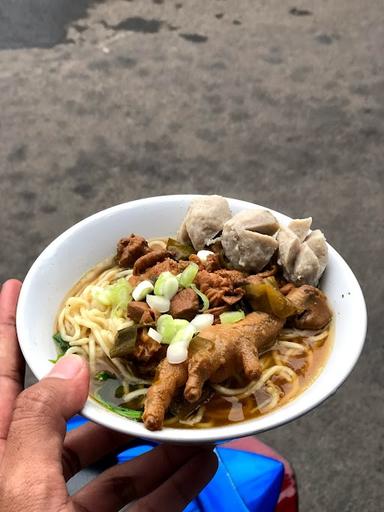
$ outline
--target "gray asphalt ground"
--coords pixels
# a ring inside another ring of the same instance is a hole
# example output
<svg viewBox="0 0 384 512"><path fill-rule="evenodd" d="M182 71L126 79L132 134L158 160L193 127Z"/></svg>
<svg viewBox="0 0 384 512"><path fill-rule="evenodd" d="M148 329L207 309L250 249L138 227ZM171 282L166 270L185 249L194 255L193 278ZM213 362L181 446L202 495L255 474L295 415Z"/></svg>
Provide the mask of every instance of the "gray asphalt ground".
<svg viewBox="0 0 384 512"><path fill-rule="evenodd" d="M0 154L1 162L0 279L12 276L23 278L34 259L49 242L73 223L105 207L137 198L170 193L216 193L256 202L296 217L313 215L315 227L321 227L332 245L346 258L363 286L369 313L369 330L364 352L355 370L340 391L318 409L295 422L260 436L292 461L298 477L302 512L381 511L384 496L383 487L383 338L384 166L384 12L382 0L317 0L250 0L174 1L0 0Z"/></svg>

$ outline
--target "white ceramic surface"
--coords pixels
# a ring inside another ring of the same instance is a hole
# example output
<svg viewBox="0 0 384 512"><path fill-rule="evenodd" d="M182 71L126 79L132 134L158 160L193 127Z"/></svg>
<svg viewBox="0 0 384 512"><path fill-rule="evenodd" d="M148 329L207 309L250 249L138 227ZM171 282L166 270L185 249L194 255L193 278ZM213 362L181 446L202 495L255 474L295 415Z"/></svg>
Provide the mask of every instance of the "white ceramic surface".
<svg viewBox="0 0 384 512"><path fill-rule="evenodd" d="M56 348L52 340L55 316L64 296L86 271L105 258L113 254L118 239L133 232L149 237L161 237L175 234L193 196L189 195L175 195L143 199L119 205L92 215L67 230L50 244L35 261L24 280L17 311L17 330L22 351L28 364L38 379L46 375L52 366L48 359L56 357ZM145 429L144 425L119 416L103 408L90 398L81 413L93 421L125 433L152 440L183 443L216 441L241 437L270 429L291 421L314 408L335 392L352 370L362 350L366 333L366 308L362 292L354 274L339 254L329 245L329 263L322 281L322 287L328 297L335 315L335 341L327 363L317 380L305 391L291 402L259 418L222 427L206 429L180 429L166 428L157 432L151 432ZM250 203L234 199L228 199L233 213L257 206ZM287 216L271 210L283 225L290 221Z"/></svg>

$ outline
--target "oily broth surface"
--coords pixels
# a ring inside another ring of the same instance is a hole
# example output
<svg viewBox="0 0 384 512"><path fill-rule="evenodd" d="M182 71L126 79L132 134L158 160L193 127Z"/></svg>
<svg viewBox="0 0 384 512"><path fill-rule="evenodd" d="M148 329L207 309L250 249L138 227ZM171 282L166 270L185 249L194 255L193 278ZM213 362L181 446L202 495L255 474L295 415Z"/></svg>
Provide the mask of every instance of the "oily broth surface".
<svg viewBox="0 0 384 512"><path fill-rule="evenodd" d="M201 427L196 424L194 428L203 428L204 426L215 427L225 426L231 423L253 419L268 414L271 410L265 411L258 409L255 412L256 403L261 403L264 399L263 392L256 392L256 394L239 401L236 397L223 397L216 392L211 400L205 406L205 411L201 423ZM306 357L301 357L292 355L287 358L287 365L294 369L298 375L299 385L295 394L289 395L293 385L283 379L277 378L271 380L281 388L281 400L272 410L275 410L294 399L312 384L320 374L326 363L332 347L334 330L332 324L329 333L320 346L314 346L312 354L313 356L311 364L305 364ZM179 422L170 425L174 428L192 428L189 426ZM275 364L269 351L261 356L271 358L271 363L265 367L267 369ZM298 342L302 342L304 338L292 338L292 341Z"/></svg>

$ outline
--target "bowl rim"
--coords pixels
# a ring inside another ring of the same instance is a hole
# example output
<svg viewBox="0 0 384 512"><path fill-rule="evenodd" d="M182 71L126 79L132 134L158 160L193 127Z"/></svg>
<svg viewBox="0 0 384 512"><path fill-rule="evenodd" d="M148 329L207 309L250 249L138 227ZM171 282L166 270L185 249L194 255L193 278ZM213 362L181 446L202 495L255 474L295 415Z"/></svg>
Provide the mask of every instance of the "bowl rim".
<svg viewBox="0 0 384 512"><path fill-rule="evenodd" d="M124 433L153 441L180 443L196 443L215 442L247 436L273 429L297 419L318 406L334 394L345 381L357 363L363 348L366 336L367 326L367 311L363 293L358 280L349 266L339 253L327 242L329 252L349 275L350 283L354 291L355 303L359 302L359 330L355 334L356 345L353 359L349 359L349 364L341 369L337 382L315 399L302 406L300 410L291 412L287 417L283 415L272 419L272 424L261 428L257 426L258 417L229 425L204 429L173 429L169 427L153 432L146 429L142 423L131 421L117 415L103 408L93 399L89 396L80 414L90 420L107 427ZM24 280L21 290L17 308L16 323L20 348L27 363L35 377L40 380L44 377L37 368L35 361L37 360L29 350L25 310L28 306L28 297L31 293L31 284L33 276L40 268L45 259L46 254L59 247L61 243L88 224L96 222L100 219L112 215L121 210L127 210L153 203L191 200L196 197L208 194L172 194L142 198L118 204L99 211L85 218L71 226L49 243L36 259L30 268ZM289 216L265 206L234 198L225 197L231 204L236 203L244 208L257 207L265 208L286 221L292 220ZM260 418L265 418L294 402L295 398L285 405Z"/></svg>

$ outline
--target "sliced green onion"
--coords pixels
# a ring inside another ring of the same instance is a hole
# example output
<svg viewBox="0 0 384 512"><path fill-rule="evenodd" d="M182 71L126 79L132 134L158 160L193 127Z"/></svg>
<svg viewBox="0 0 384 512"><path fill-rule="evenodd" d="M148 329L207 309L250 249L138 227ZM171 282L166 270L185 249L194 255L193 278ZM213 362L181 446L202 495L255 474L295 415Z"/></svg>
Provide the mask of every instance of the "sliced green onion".
<svg viewBox="0 0 384 512"><path fill-rule="evenodd" d="M179 282L182 287L186 288L190 286L193 282L199 270L199 266L195 263L192 262L187 266L181 274L179 278Z"/></svg>
<svg viewBox="0 0 384 512"><path fill-rule="evenodd" d="M154 294L157 295L163 295L163 287L164 283L168 278L173 277L172 273L168 271L166 271L160 273L156 280L154 288Z"/></svg>
<svg viewBox="0 0 384 512"><path fill-rule="evenodd" d="M93 296L97 301L106 306L112 306L112 313L117 316L120 316L127 307L128 303L132 300L132 287L128 281L124 278L120 278L114 283L105 287L95 287L92 293Z"/></svg>
<svg viewBox="0 0 384 512"><path fill-rule="evenodd" d="M163 314L159 316L156 323L157 328L159 331L160 333L160 329L161 329L170 322L173 322L173 317L169 314Z"/></svg>
<svg viewBox="0 0 384 512"><path fill-rule="evenodd" d="M173 319L173 321L177 331L188 326L189 324L188 320L182 319Z"/></svg>
<svg viewBox="0 0 384 512"><path fill-rule="evenodd" d="M155 341L159 343L163 342L162 341L162 336L159 332L152 328L149 328L148 332L148 336Z"/></svg>
<svg viewBox="0 0 384 512"><path fill-rule="evenodd" d="M161 315L157 321L157 330L162 337L162 343L170 343L175 334L177 329L175 323L174 325L174 320L171 315Z"/></svg>
<svg viewBox="0 0 384 512"><path fill-rule="evenodd" d="M161 313L164 313L170 310L170 300L164 297L153 295L147 295L146 297L146 301L150 308Z"/></svg>
<svg viewBox="0 0 384 512"><path fill-rule="evenodd" d="M203 303L203 307L199 310L201 312L206 311L209 307L209 301L206 295L197 288L196 285L192 284L191 283L190 288L194 290L197 295L199 296Z"/></svg>
<svg viewBox="0 0 384 512"><path fill-rule="evenodd" d="M167 298L167 299L171 299L178 291L179 283L176 277L170 272L166 271L161 273L157 279L155 285L154 290L154 294L158 296L163 296Z"/></svg>
<svg viewBox="0 0 384 512"><path fill-rule="evenodd" d="M184 342L174 343L170 344L167 350L167 359L170 364L178 364L182 363L187 360L188 356L188 343Z"/></svg>
<svg viewBox="0 0 384 512"><path fill-rule="evenodd" d="M173 277L165 281L164 285L163 286L163 293L162 295L166 298L171 299L175 296L178 291L179 286L179 282L175 276L171 276Z"/></svg>
<svg viewBox="0 0 384 512"><path fill-rule="evenodd" d="M156 280L154 288L154 294L159 296L163 295L163 286L166 280L172 277L175 277L171 272L167 271L160 273Z"/></svg>
<svg viewBox="0 0 384 512"><path fill-rule="evenodd" d="M162 337L162 343L169 344L173 339L177 333L179 331L185 328L189 325L189 321L182 319L174 319L170 314L166 314L160 316L157 321L157 331Z"/></svg>
<svg viewBox="0 0 384 512"><path fill-rule="evenodd" d="M101 304L105 306L109 306L110 305L110 301L109 296L107 289L100 286L93 286L91 290L92 295L95 300L96 300Z"/></svg>
<svg viewBox="0 0 384 512"><path fill-rule="evenodd" d="M154 288L152 284L149 280L145 280L141 282L135 287L135 288L132 293L132 296L135 301L140 301L144 299L148 294L152 292Z"/></svg>
<svg viewBox="0 0 384 512"><path fill-rule="evenodd" d="M177 331L171 342L172 344L178 342L184 342L188 343L190 342L197 331L196 327L189 323L187 326Z"/></svg>
<svg viewBox="0 0 384 512"><path fill-rule="evenodd" d="M230 324L238 322L243 319L245 318L245 312L241 310L237 310L239 311L235 311L225 312L220 315L220 320L222 324Z"/></svg>
<svg viewBox="0 0 384 512"><path fill-rule="evenodd" d="M205 313L203 314L199 314L194 317L191 322L191 324L195 326L197 330L197 331L201 331L203 329L212 325L214 321L214 314Z"/></svg>

